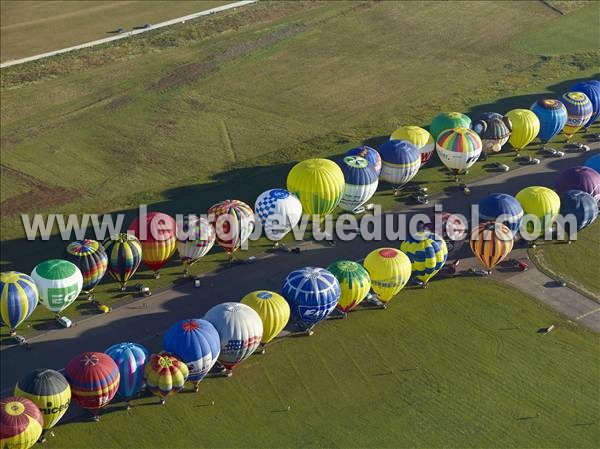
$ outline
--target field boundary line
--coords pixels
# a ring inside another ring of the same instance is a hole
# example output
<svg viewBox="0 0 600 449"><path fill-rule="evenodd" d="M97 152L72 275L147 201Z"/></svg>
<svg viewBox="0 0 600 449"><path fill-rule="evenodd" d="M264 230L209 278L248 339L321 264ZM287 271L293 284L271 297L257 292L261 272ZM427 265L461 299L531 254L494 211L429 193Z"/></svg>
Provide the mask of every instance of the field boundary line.
<svg viewBox="0 0 600 449"><path fill-rule="evenodd" d="M18 65L66 53L77 50L88 48L123 39L136 35L155 30L193 19L251 4L259 2L257 0L242 0L195 13L161 22L156 24L152 24L148 27L143 29L136 29L113 36L108 37L73 46L36 55L0 63L0 69Z"/></svg>

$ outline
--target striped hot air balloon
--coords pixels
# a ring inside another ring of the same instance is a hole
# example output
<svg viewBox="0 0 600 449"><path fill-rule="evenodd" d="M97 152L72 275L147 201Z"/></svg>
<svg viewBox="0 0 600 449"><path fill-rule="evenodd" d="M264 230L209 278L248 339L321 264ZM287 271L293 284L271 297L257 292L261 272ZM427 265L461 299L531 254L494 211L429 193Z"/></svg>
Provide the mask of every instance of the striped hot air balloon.
<svg viewBox="0 0 600 449"><path fill-rule="evenodd" d="M587 80L578 83L571 87L570 91L575 92L580 92L585 94L589 99L592 104L593 112L588 121L582 125L586 128L589 128L600 116L600 80Z"/></svg>
<svg viewBox="0 0 600 449"><path fill-rule="evenodd" d="M421 159L421 166L425 165L430 159L435 149L435 141L430 133L426 130L418 126L406 125L408 126L403 126L395 130L390 136L390 140L405 140L416 146L420 153Z"/></svg>
<svg viewBox="0 0 600 449"><path fill-rule="evenodd" d="M118 367L120 379L119 386L117 392L118 396L126 400L128 409L130 407L129 402L133 398L141 391L144 385L144 367L149 357L148 350L140 344L128 342L114 344L104 351L115 363Z"/></svg>
<svg viewBox="0 0 600 449"><path fill-rule="evenodd" d="M216 234L214 228L206 218L188 218L182 223L177 235L178 236L177 249L184 268L184 273L187 275L189 271L189 267L198 261L208 253L212 248L216 239Z"/></svg>
<svg viewBox="0 0 600 449"><path fill-rule="evenodd" d="M470 244L473 254L480 259L480 260L490 273L495 266L507 257L513 247L514 240L514 236L511 230L505 225L501 223L491 222L486 222L478 225L472 232L470 238Z"/></svg>
<svg viewBox="0 0 600 449"><path fill-rule="evenodd" d="M393 248L379 248L368 254L363 263L370 277L373 291L377 294L379 301L385 304L401 291L409 280L411 275L411 264L409 258L400 250Z"/></svg>
<svg viewBox="0 0 600 449"><path fill-rule="evenodd" d="M231 258L234 252L241 248L244 243L248 240L254 228L254 213L249 205L239 200L226 200L213 205L208 211L209 220L214 227L216 232L216 242Z"/></svg>
<svg viewBox="0 0 600 449"><path fill-rule="evenodd" d="M260 194L255 203L255 208L256 214L263 226L266 236L272 241L277 242L285 237L298 223L302 216L302 205L299 199L288 191L284 189L270 189Z"/></svg>
<svg viewBox="0 0 600 449"><path fill-rule="evenodd" d="M183 389L189 373L189 369L185 363L175 356L165 351L156 354L152 354L146 364L144 369L146 386L150 392L159 397L161 404L164 404L167 396L175 394Z"/></svg>
<svg viewBox="0 0 600 449"><path fill-rule="evenodd" d="M597 201L589 193L578 190L568 190L560 194L560 214L564 217L571 215L575 216L576 224L576 230L579 231L593 223L597 218L599 211ZM569 234L573 233L575 229L568 229Z"/></svg>
<svg viewBox="0 0 600 449"><path fill-rule="evenodd" d="M66 259L75 264L81 271L83 278L83 291L91 296L94 288L98 285L106 273L108 264L108 260L105 249L97 240L85 239L72 242L67 246L66 252L67 254Z"/></svg>
<svg viewBox="0 0 600 449"><path fill-rule="evenodd" d="M468 128L455 128L442 131L437 139L436 148L437 153L443 164L456 175L466 172L478 159L482 150L482 141L478 134L474 131Z"/></svg>
<svg viewBox="0 0 600 449"><path fill-rule="evenodd" d="M449 129L460 128L471 128L471 119L467 116L459 112L442 112L432 119L429 132L430 132L434 140L437 141L442 132Z"/></svg>
<svg viewBox="0 0 600 449"><path fill-rule="evenodd" d="M361 147L352 148L346 152L345 156L359 156L365 158L374 169L378 177L381 171L382 165L381 157L378 151L368 146L359 146Z"/></svg>
<svg viewBox="0 0 600 449"><path fill-rule="evenodd" d="M600 174L591 168L583 166L575 166L562 171L557 178L555 182L555 191L560 194L565 191L574 189L586 192L593 196L596 201L600 201Z"/></svg>
<svg viewBox="0 0 600 449"><path fill-rule="evenodd" d="M341 291L339 300L336 307L343 312L349 312L352 310L365 299L369 292L371 287L371 281L368 273L365 268L355 261L341 260L333 263L326 268L333 274L339 282Z"/></svg>
<svg viewBox="0 0 600 449"><path fill-rule="evenodd" d="M33 279L29 275L14 271L0 273L0 309L2 321L9 327L11 334L14 334L17 326L28 318L36 308L39 296L37 287Z"/></svg>
<svg viewBox="0 0 600 449"><path fill-rule="evenodd" d="M111 275L120 285L121 292L125 290L127 283L133 276L137 270L142 260L142 247L140 241L133 235L125 233L120 233L104 241L103 245L107 254L108 260L108 270Z"/></svg>
<svg viewBox="0 0 600 449"><path fill-rule="evenodd" d="M492 193L482 198L479 202L479 214L482 221L495 221L501 218L501 222L507 226L512 231L513 235L517 233L520 227L524 212L522 206L513 196L502 193Z"/></svg>
<svg viewBox="0 0 600 449"><path fill-rule="evenodd" d="M513 109L506 114L512 124L512 130L509 142L517 152L521 151L537 137L540 130L540 121L535 113L526 109Z"/></svg>
<svg viewBox="0 0 600 449"><path fill-rule="evenodd" d="M560 209L560 198L554 191L546 187L538 186L530 186L519 191L515 197L522 207L525 215L530 215L538 220L540 225L539 232L542 233L551 228L553 222ZM536 231L536 227L533 221L529 220L524 220L521 226L521 233L525 223L525 230L531 234Z"/></svg>
<svg viewBox="0 0 600 449"><path fill-rule="evenodd" d="M370 199L376 192L378 185L378 177L373 167L369 164L367 160L359 156L347 156L343 158L340 166L344 175L345 182L344 193L339 205L341 209L348 211L353 211L359 208Z"/></svg>
<svg viewBox="0 0 600 449"><path fill-rule="evenodd" d="M443 239L437 235L429 231L426 231L412 235L409 235L407 239L401 243L400 248L410 259L412 267L412 275L426 286L430 279L435 276L444 265L446 261L448 253L446 245Z"/></svg>
<svg viewBox="0 0 600 449"><path fill-rule="evenodd" d="M39 303L50 311L57 314L64 310L77 298L81 291L83 283L83 278L81 272L77 266L68 261L60 259L51 259L38 264L31 273L31 277L37 286L39 294Z"/></svg>
<svg viewBox="0 0 600 449"><path fill-rule="evenodd" d="M382 159L382 169L380 174L380 178L398 188L404 185L414 178L418 172L421 164L421 157L418 149L411 143L405 140L391 140L379 146L379 152Z"/></svg>
<svg viewBox="0 0 600 449"><path fill-rule="evenodd" d="M482 141L482 152L485 154L496 152L500 152L505 143L507 142L511 134L512 124L508 118L499 114L490 112L481 115L473 124L473 129L480 137Z"/></svg>
<svg viewBox="0 0 600 449"><path fill-rule="evenodd" d="M567 112L567 121L563 129L563 132L567 138L567 140L570 140L574 134L578 132L591 118L594 112L592 104L587 95L581 92L566 92L561 98L562 103L565 105Z"/></svg>
<svg viewBox="0 0 600 449"><path fill-rule="evenodd" d="M160 276L159 269L164 266L174 253L177 245L176 230L176 222L172 217L166 214L158 212L151 212L141 217L136 217L129 226L128 232L133 234L139 239L142 249L142 260L144 264L154 271L155 279Z"/></svg>
<svg viewBox="0 0 600 449"><path fill-rule="evenodd" d="M4 449L29 449L36 443L42 434L43 418L41 413L37 406L30 400L26 398L13 396L0 399L0 446Z"/></svg>
<svg viewBox="0 0 600 449"><path fill-rule="evenodd" d="M262 290L258 290L247 294L242 298L241 303L247 305L257 312L261 319L263 324L263 334L261 344L266 344L273 340L284 329L288 322L290 317L290 306L282 296L274 292Z"/></svg>
<svg viewBox="0 0 600 449"><path fill-rule="evenodd" d="M530 109L535 113L539 120L540 124L540 128L538 136L541 142L545 145L552 139L561 132L567 121L567 110L562 102L554 99L542 99L534 103Z"/></svg>

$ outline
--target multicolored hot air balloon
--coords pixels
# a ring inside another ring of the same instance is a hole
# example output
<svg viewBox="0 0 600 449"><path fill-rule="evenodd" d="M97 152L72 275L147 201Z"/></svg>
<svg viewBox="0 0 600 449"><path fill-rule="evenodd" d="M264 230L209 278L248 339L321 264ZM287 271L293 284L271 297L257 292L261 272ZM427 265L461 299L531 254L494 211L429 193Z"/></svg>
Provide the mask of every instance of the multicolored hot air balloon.
<svg viewBox="0 0 600 449"><path fill-rule="evenodd" d="M149 356L148 350L140 344L128 342L113 345L106 349L105 353L114 361L118 368L120 377L120 381L117 393L118 396L126 400L128 410L130 407L130 400L134 398L142 389L144 385L144 368Z"/></svg>
<svg viewBox="0 0 600 449"><path fill-rule="evenodd" d="M363 264L369 275L371 282L371 287L380 302L386 304L396 295L402 290L409 280L411 275L411 264L409 258L402 251L392 248L379 248L369 253L364 260Z"/></svg>
<svg viewBox="0 0 600 449"><path fill-rule="evenodd" d="M406 240L401 243L400 248L410 259L412 268L412 275L421 282L424 288L431 278L437 274L444 265L446 261L448 253L446 245L443 239L437 235L429 231L426 231L412 235L409 235Z"/></svg>
<svg viewBox="0 0 600 449"><path fill-rule="evenodd" d="M211 369L218 359L220 352L220 339L216 328L208 321L201 319L187 319L178 322L169 328L163 339L163 349L168 352L176 356L181 360L186 363L189 371L188 380L195 384L195 390L198 391L199 383Z"/></svg>
<svg viewBox="0 0 600 449"><path fill-rule="evenodd" d="M343 260L332 263L326 269L333 274L339 282L341 291L340 297L336 307L343 312L349 312L352 310L366 298L371 288L371 281L368 273L366 269L358 263L353 261Z"/></svg>
<svg viewBox="0 0 600 449"><path fill-rule="evenodd" d="M187 365L175 356L165 351L156 354L152 354L146 364L144 370L146 386L150 392L159 397L161 404L164 404L167 396L175 394L183 389L189 373Z"/></svg>
<svg viewBox="0 0 600 449"><path fill-rule="evenodd" d="M405 140L416 146L420 153L421 159L421 166L425 165L430 159L435 149L435 141L430 133L426 130L417 126L407 125L399 128L392 133L389 140Z"/></svg>
<svg viewBox="0 0 600 449"><path fill-rule="evenodd" d="M340 297L341 292L339 283L335 276L330 272L322 268L314 267L305 267L291 272L284 281L282 288L282 295L290 305L292 317L300 323L309 329L313 326L327 317L336 306Z"/></svg>
<svg viewBox="0 0 600 449"><path fill-rule="evenodd" d="M560 213L566 220L570 214L575 217L576 223L576 229L567 229L568 235L581 230L593 223L596 219L599 213L598 204L594 198L589 193L578 190L567 190L560 194Z"/></svg>
<svg viewBox="0 0 600 449"><path fill-rule="evenodd" d="M424 228L442 237L446 244L449 256L457 252L461 249L467 234L467 224L464 218L460 215L444 211L435 212L430 216L431 220L431 224L425 224Z"/></svg>
<svg viewBox="0 0 600 449"><path fill-rule="evenodd" d="M178 226L177 237L177 249L184 268L184 275L189 274L189 267L198 261L208 253L214 245L216 237L215 230L207 219L198 217L188 217Z"/></svg>
<svg viewBox="0 0 600 449"><path fill-rule="evenodd" d="M596 201L600 201L600 174L591 168L583 166L576 166L565 170L560 173L555 182L555 191L560 194L565 191L574 189L586 192L593 196Z"/></svg>
<svg viewBox="0 0 600 449"><path fill-rule="evenodd" d="M39 296L39 302L50 311L58 314L70 305L79 295L82 289L83 281L83 277L79 268L71 262L60 259L51 259L38 264L31 273L31 277L37 285Z"/></svg>
<svg viewBox="0 0 600 449"><path fill-rule="evenodd" d="M71 390L69 384L64 376L57 371L50 369L36 369L23 378L19 380L14 390L14 395L26 398L32 401L40 410L43 416L43 430L44 432L54 427L60 420L66 412L70 404L71 398Z"/></svg>
<svg viewBox="0 0 600 449"><path fill-rule="evenodd" d="M254 353L262 340L263 326L261 318L257 312L250 307L244 304L233 302L224 302L213 307L205 314L204 319L212 323L219 335L221 344L221 350L218 361L230 371L236 366Z"/></svg>
<svg viewBox="0 0 600 449"><path fill-rule="evenodd" d="M83 291L91 297L94 289L100 282L104 276L107 270L108 260L104 247L98 241L89 239L73 241L67 246L66 253L66 259L75 264L81 271L83 278Z"/></svg>
<svg viewBox="0 0 600 449"><path fill-rule="evenodd" d="M592 104L589 98L583 92L566 92L561 98L562 103L565 105L567 112L567 122L563 129L563 132L567 138L567 140L570 140L574 134L578 132L591 118L594 112Z"/></svg>
<svg viewBox="0 0 600 449"><path fill-rule="evenodd" d="M482 198L479 202L479 216L482 221L496 221L501 218L500 222L506 225L514 235L518 232L524 214L522 206L513 196L502 193L492 193Z"/></svg>
<svg viewBox="0 0 600 449"><path fill-rule="evenodd" d="M432 119L429 130L435 142L438 140L440 134L445 130L457 128L471 128L471 119L464 114L457 112L442 112Z"/></svg>
<svg viewBox="0 0 600 449"><path fill-rule="evenodd" d="M164 213L156 212L150 212L140 217L136 217L129 226L128 232L134 234L140 241L142 249L142 260L144 264L154 271L155 279L160 277L159 269L164 266L176 250L177 242L177 232L175 220L170 216Z"/></svg>
<svg viewBox="0 0 600 449"><path fill-rule="evenodd" d="M239 200L226 200L213 205L208 211L209 220L214 227L216 232L216 243L233 259L233 253L242 247L251 235L255 224L254 213L249 205Z"/></svg>
<svg viewBox="0 0 600 449"><path fill-rule="evenodd" d="M521 205L525 214L535 216L540 223L541 229L537 229L542 233L551 227L554 220L560 209L560 198L554 191L548 188L540 186L530 186L519 191L515 198ZM525 230L530 234L536 232L536 226L532 220L525 220L521 225L521 233L523 233L523 224L525 224Z"/></svg>
<svg viewBox="0 0 600 449"><path fill-rule="evenodd" d="M379 152L382 159L382 169L380 174L380 178L398 188L412 180L419 170L421 163L421 157L418 149L411 143L405 140L391 140L379 146Z"/></svg>
<svg viewBox="0 0 600 449"><path fill-rule="evenodd" d="M600 116L600 81L596 80L586 80L578 83L571 87L570 91L575 92L581 92L585 94L589 99L592 104L593 110L592 114L587 122L583 125L586 129L590 127Z"/></svg>
<svg viewBox="0 0 600 449"><path fill-rule="evenodd" d="M562 102L554 99L543 99L535 102L530 108L538 118L540 123L540 128L538 136L541 142L545 145L553 138L561 132L567 121L567 110Z"/></svg>
<svg viewBox="0 0 600 449"><path fill-rule="evenodd" d="M365 158L374 169L378 177L381 171L382 165L381 157L378 151L368 146L360 146L362 147L352 148L346 152L345 156L359 156Z"/></svg>
<svg viewBox="0 0 600 449"><path fill-rule="evenodd" d="M499 114L490 112L481 115L473 124L473 129L480 137L482 141L482 152L487 155L493 152L500 152L503 146L508 140L511 134L512 124L508 118Z"/></svg>
<svg viewBox="0 0 600 449"><path fill-rule="evenodd" d="M103 353L97 352L85 352L74 357L67 365L65 371L65 376L70 385L73 399L79 406L90 411L94 416L95 420L99 419L99 410L109 404L114 397L119 387L120 379L120 375L118 367L111 357Z"/></svg>
<svg viewBox="0 0 600 449"><path fill-rule="evenodd" d="M134 275L142 261L142 246L139 240L135 236L125 233L119 233L104 241L103 245L106 251L108 259L108 270L111 275L120 285L120 290L125 291L127 283Z"/></svg>
<svg viewBox="0 0 600 449"><path fill-rule="evenodd" d="M37 287L33 279L25 274L14 271L0 273L0 314L2 321L9 327L11 335L15 335L15 330L17 326L27 319L36 308L39 296Z"/></svg>
<svg viewBox="0 0 600 449"><path fill-rule="evenodd" d="M512 145L516 152L523 150L528 145L537 137L540 130L540 121L535 113L526 109L513 109L506 114L512 124L512 131L508 142Z"/></svg>
<svg viewBox="0 0 600 449"><path fill-rule="evenodd" d="M255 211L264 229L266 237L272 241L277 242L284 238L298 223L302 216L302 205L299 199L288 191L284 189L270 189L260 194L255 203Z"/></svg>
<svg viewBox="0 0 600 449"><path fill-rule="evenodd" d="M597 173L600 173L600 153L598 154L593 155L586 160L584 165L587 167L594 169Z"/></svg>
<svg viewBox="0 0 600 449"><path fill-rule="evenodd" d="M290 306L282 296L274 292L262 290L258 290L247 294L242 298L241 303L247 305L257 312L261 319L263 324L263 333L261 343L263 345L267 344L280 334L287 324L290 317Z"/></svg>
<svg viewBox="0 0 600 449"><path fill-rule="evenodd" d="M453 129L448 129L440 133L436 146L437 153L444 165L456 175L458 181L458 175L465 172L469 168L478 160L482 150L482 142L478 134L474 131L468 128L455 128Z"/></svg>
<svg viewBox="0 0 600 449"><path fill-rule="evenodd" d="M495 266L507 257L513 247L514 239L513 233L508 227L501 223L487 222L479 225L472 231L470 239L470 244L473 254L480 260L490 273Z"/></svg>
<svg viewBox="0 0 600 449"><path fill-rule="evenodd" d="M344 175L345 183L344 193L339 205L342 210L349 211L355 211L368 201L376 192L378 185L378 177L373 167L369 164L367 160L359 156L345 156L340 164L340 166Z"/></svg>
<svg viewBox="0 0 600 449"><path fill-rule="evenodd" d="M10 396L0 399L0 446L4 449L29 449L38 441L42 433L43 419L41 412L38 408L31 400L21 397Z"/></svg>
<svg viewBox="0 0 600 449"><path fill-rule="evenodd" d="M290 171L287 178L287 189L300 199L304 213L319 216L319 220L332 213L339 204L343 196L345 183L342 171L336 163L330 160L324 159L310 159L297 163Z"/></svg>

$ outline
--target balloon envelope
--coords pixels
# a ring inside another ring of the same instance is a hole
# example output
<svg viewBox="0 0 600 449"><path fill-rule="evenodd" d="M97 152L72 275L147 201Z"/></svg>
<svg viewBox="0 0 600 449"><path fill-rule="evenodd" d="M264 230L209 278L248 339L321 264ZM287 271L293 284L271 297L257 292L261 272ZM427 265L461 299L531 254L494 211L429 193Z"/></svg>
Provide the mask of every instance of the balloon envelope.
<svg viewBox="0 0 600 449"><path fill-rule="evenodd" d="M488 270L492 270L495 266L507 257L513 247L514 239L514 234L508 227L501 223L489 222L478 225L472 232L470 238L470 245L473 253L483 264Z"/></svg>
<svg viewBox="0 0 600 449"><path fill-rule="evenodd" d="M340 166L344 175L345 183L344 193L339 205L341 209L348 211L352 211L363 205L373 196L377 189L378 185L378 177L373 167L369 164L367 160L359 156L347 156L343 158Z"/></svg>
<svg viewBox="0 0 600 449"><path fill-rule="evenodd" d="M598 154L593 155L587 159L584 165L587 167L594 169L597 173L600 173L600 153Z"/></svg>
<svg viewBox="0 0 600 449"><path fill-rule="evenodd" d="M126 284L136 272L142 260L142 247L140 241L133 235L125 233L120 233L104 241L103 245L106 251L108 259L108 270L112 277L124 288Z"/></svg>
<svg viewBox="0 0 600 449"><path fill-rule="evenodd" d="M512 125L508 117L504 117L496 113L484 113L473 123L473 129L480 137L482 141L482 151L486 153L497 152L501 151L502 147L508 140L510 136Z"/></svg>
<svg viewBox="0 0 600 449"><path fill-rule="evenodd" d="M362 146L355 148L351 149L346 152L345 156L359 156L365 158L374 169L378 177L380 173L382 165L381 157L378 151L368 146Z"/></svg>
<svg viewBox="0 0 600 449"><path fill-rule="evenodd" d="M142 261L151 269L156 272L163 267L176 250L177 239L176 236L177 232L175 220L170 216L164 213L156 212L151 212L143 216L134 218L127 230L131 232L139 239L142 249Z"/></svg>
<svg viewBox="0 0 600 449"><path fill-rule="evenodd" d="M449 129L453 129L458 127L463 128L471 128L471 119L464 114L457 112L442 112L432 119L429 130L434 140L437 141L440 134L444 131Z"/></svg>
<svg viewBox="0 0 600 449"><path fill-rule="evenodd" d="M290 306L282 296L274 292L262 290L257 290L246 295L242 298L241 303L247 305L257 312L261 319L263 324L263 333L261 342L265 344L270 342L284 329L288 322L290 317Z"/></svg>
<svg viewBox="0 0 600 449"><path fill-rule="evenodd" d="M426 130L417 126L407 125L409 126L403 126L394 131L390 136L390 140L405 140L413 144L419 150L421 158L421 166L427 163L430 159L435 148L435 141L430 133Z"/></svg>
<svg viewBox="0 0 600 449"><path fill-rule="evenodd" d="M566 92L561 98L561 100L565 106L567 111L567 122L563 129L563 132L567 137L569 139L590 120L594 112L592 104L589 98L583 92Z"/></svg>
<svg viewBox="0 0 600 449"><path fill-rule="evenodd" d="M339 282L341 292L339 300L336 307L343 312L349 312L362 302L369 293L371 286L371 281L368 273L364 267L354 261L342 260L333 263L326 268L333 274Z"/></svg>
<svg viewBox="0 0 600 449"><path fill-rule="evenodd" d="M249 205L239 200L226 200L213 205L208 211L209 220L214 227L216 232L216 242L226 253L231 254L239 249L248 239L254 228L254 213Z"/></svg>
<svg viewBox="0 0 600 449"><path fill-rule="evenodd" d="M421 163L421 159L419 151L413 144L405 140L391 140L379 146L379 152L382 159L382 169L380 175L381 179L395 186L401 186L409 182L418 173Z"/></svg>
<svg viewBox="0 0 600 449"><path fill-rule="evenodd" d="M302 216L302 205L299 199L288 191L284 189L270 189L260 194L255 203L255 208L256 214L263 226L266 236L272 241L278 241L284 238L298 223Z"/></svg>
<svg viewBox="0 0 600 449"><path fill-rule="evenodd" d="M510 144L518 151L522 150L536 138L540 130L540 121L535 113L526 109L513 109L506 114L512 124L512 128L511 135L509 139Z"/></svg>
<svg viewBox="0 0 600 449"><path fill-rule="evenodd" d="M436 275L446 262L448 253L446 245L443 239L437 235L429 231L426 231L412 235L409 235L406 240L401 243L400 248L410 259L412 268L412 275L420 281L426 284L432 277Z"/></svg>
<svg viewBox="0 0 600 449"><path fill-rule="evenodd" d="M37 306L39 296L37 287L33 279L29 275L14 271L0 273L0 309L2 321L13 331L16 327L30 316Z"/></svg>
<svg viewBox="0 0 600 449"><path fill-rule="evenodd" d="M176 393L182 390L188 377L189 371L187 365L175 356L167 352L163 351L157 354L152 354L146 363L144 371L146 386L150 392L159 397L163 398Z"/></svg>
<svg viewBox="0 0 600 449"><path fill-rule="evenodd" d="M124 342L109 347L105 352L116 364L118 368L120 376L120 381L117 393L120 397L129 400L138 394L142 389L144 385L144 366L148 359L149 354L147 349L140 344L128 342Z"/></svg>
<svg viewBox="0 0 600 449"><path fill-rule="evenodd" d="M554 99L542 99L534 103L530 108L538 118L540 123L540 129L538 135L539 139L545 144L561 132L567 121L567 110L562 102Z"/></svg>
<svg viewBox="0 0 600 449"><path fill-rule="evenodd" d="M91 292L100 282L106 273L108 261L105 249L100 243L95 240L88 239L73 241L68 245L66 250L67 254L66 259L75 264L81 271L83 278L83 285L82 289L87 292Z"/></svg>
<svg viewBox="0 0 600 449"><path fill-rule="evenodd" d="M411 275L411 264L409 258L402 251L392 248L379 248L368 254L363 263L365 268L369 274L373 290L381 302L386 303L390 301L395 295L399 293L409 280Z"/></svg>
<svg viewBox="0 0 600 449"><path fill-rule="evenodd" d="M26 398L13 396L0 399L0 447L8 449L28 449L36 444L42 433L43 418L39 409L33 402Z"/></svg>
<svg viewBox="0 0 600 449"><path fill-rule="evenodd" d="M177 238L178 236L177 248L180 258L186 268L199 260L207 254L212 248L216 240L215 230L207 219L200 217L187 217L178 227Z"/></svg>
<svg viewBox="0 0 600 449"><path fill-rule="evenodd" d="M591 168L583 166L577 166L575 167L569 168L561 172L555 182L555 189L559 194L565 191L574 189L586 192L593 196L596 201L600 201L600 174Z"/></svg>
<svg viewBox="0 0 600 449"><path fill-rule="evenodd" d="M87 352L75 356L68 364L65 370L65 376L71 386L72 398L81 407L88 410L95 411L108 405L115 395L118 389L120 380L119 370L113 359L104 353L94 352Z"/></svg>
<svg viewBox="0 0 600 449"><path fill-rule="evenodd" d="M68 261L60 259L51 259L38 264L31 273L31 277L36 283L39 293L39 302L51 312L59 313L70 305L78 296L82 290L83 278L80 270L72 263Z"/></svg>
<svg viewBox="0 0 600 449"><path fill-rule="evenodd" d="M540 186L531 186L521 190L515 197L522 207L525 214L529 214L537 218L541 224L540 232L544 232L546 229L550 228L555 217L558 213L560 208L560 198L554 191L548 188ZM532 221L527 221L525 229L530 234L534 232L536 228ZM522 221L521 230L522 230L524 224Z"/></svg>
<svg viewBox="0 0 600 449"><path fill-rule="evenodd" d="M442 237L446 244L449 256L457 252L461 249L467 234L467 222L459 215L444 211L432 213L430 224L425 224L424 228Z"/></svg>
<svg viewBox="0 0 600 449"><path fill-rule="evenodd" d="M442 131L438 138L436 146L437 153L444 165L449 169L456 173L462 173L472 166L478 159L482 151L482 142L478 134L473 130L466 128L455 128Z"/></svg>
<svg viewBox="0 0 600 449"><path fill-rule="evenodd" d="M576 230L579 231L588 226L595 221L598 215L598 204L594 198L589 193L578 190L568 190L560 194L560 214L566 218L567 216L572 214L575 218L576 222ZM575 229L569 229L570 234Z"/></svg>
<svg viewBox="0 0 600 449"><path fill-rule="evenodd" d="M592 114L589 119L583 126L588 127L596 121L597 121L600 116L600 81L596 80L586 80L578 83L571 87L570 91L581 92L585 94L589 99L592 104L593 110Z"/></svg>
<svg viewBox="0 0 600 449"><path fill-rule="evenodd" d="M506 225L514 235L518 231L524 214L522 206L513 196L502 193L492 193L482 198L479 202L479 216L482 221L495 221L501 216L500 222Z"/></svg>

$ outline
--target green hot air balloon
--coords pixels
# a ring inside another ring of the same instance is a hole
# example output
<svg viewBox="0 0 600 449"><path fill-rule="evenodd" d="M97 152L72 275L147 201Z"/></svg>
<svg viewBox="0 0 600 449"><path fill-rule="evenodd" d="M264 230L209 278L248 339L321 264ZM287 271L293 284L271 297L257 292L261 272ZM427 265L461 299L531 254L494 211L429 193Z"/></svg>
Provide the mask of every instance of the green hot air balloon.
<svg viewBox="0 0 600 449"><path fill-rule="evenodd" d="M60 259L52 259L43 262L37 265L32 272L31 275L39 290L39 302L46 308L57 315L75 301L82 289L83 281L82 273L76 265L68 261Z"/></svg>

